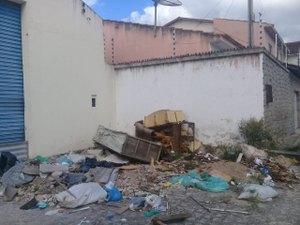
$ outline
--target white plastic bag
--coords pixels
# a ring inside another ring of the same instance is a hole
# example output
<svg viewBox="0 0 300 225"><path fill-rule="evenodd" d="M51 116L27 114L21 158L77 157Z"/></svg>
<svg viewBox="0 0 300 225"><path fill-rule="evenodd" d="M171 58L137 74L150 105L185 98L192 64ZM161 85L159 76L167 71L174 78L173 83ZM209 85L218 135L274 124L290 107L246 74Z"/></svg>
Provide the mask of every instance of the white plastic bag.
<svg viewBox="0 0 300 225"><path fill-rule="evenodd" d="M269 186L265 186L254 184L248 184L250 185L246 185L243 187L243 191L238 198L239 199L247 199L256 198L261 201L271 201L272 199L273 198L278 196L278 193L273 188Z"/></svg>
<svg viewBox="0 0 300 225"><path fill-rule="evenodd" d="M95 202L104 201L107 195L107 192L97 183L83 183L81 184L75 185L70 188L68 193L66 190L60 193L55 196L61 207L70 208L74 208L85 205ZM73 193L71 195L69 192Z"/></svg>
<svg viewBox="0 0 300 225"><path fill-rule="evenodd" d="M147 203L148 204L154 208L156 208L160 206L161 204L161 197L157 195L153 194L151 195L150 195L145 198Z"/></svg>

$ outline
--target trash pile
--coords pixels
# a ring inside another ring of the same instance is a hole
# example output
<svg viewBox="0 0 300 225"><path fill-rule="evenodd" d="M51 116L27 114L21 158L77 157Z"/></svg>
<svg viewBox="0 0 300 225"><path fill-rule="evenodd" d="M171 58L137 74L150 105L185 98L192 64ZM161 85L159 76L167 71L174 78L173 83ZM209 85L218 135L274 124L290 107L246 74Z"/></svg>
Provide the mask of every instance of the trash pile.
<svg viewBox="0 0 300 225"><path fill-rule="evenodd" d="M212 148L201 145L192 150L179 150L180 154L177 159L171 159L175 135L171 139L170 143L162 145L139 137L133 137L125 133L114 131L100 125L94 138L95 148L49 157L38 156L25 162L19 162L15 155L8 152L2 152L0 159L0 175L1 179L0 194L5 201L27 201L20 209L25 210L39 208L43 210L52 206L53 210L47 211L45 215L52 215L64 212L69 209L82 210L88 209L87 205L93 203L106 204L110 202L121 202L124 206L116 210L119 215L127 210L136 211L144 211L144 217L154 217L153 224L160 224L159 221L168 221L174 219L185 219L192 215L187 213L170 216L154 216L169 211L169 203L164 193L167 188L179 186L211 192L225 192L233 187L241 190L238 199L251 199L255 198L261 201L270 201L279 195L275 189L277 181L291 184L299 181L299 167L295 166L296 161L287 158L281 155L277 156L269 156L266 152L247 145L241 145L241 152L236 153L232 161L221 159L222 157L216 155ZM157 125L162 126L162 124L156 123L155 128L151 125L155 132L151 131L151 141L154 135L157 139ZM177 116L176 124L180 124L180 133L184 133L182 129L183 121ZM160 155L168 147L169 159L165 160L166 155ZM172 113L163 111L165 115L181 115L179 112ZM167 128L165 127L158 133L165 134ZM146 119L144 125L151 124L151 120ZM141 129L149 134L149 128ZM221 210L201 206L209 210ZM174 125L174 123L168 122L168 126Z"/></svg>
<svg viewBox="0 0 300 225"><path fill-rule="evenodd" d="M144 121L139 121L135 123L136 132L136 136L147 140L160 143L163 147L163 156L168 156L171 154L178 153L182 154L185 153L192 152L199 148L203 144L195 138L195 123L186 121L183 111L161 110L144 117Z"/></svg>

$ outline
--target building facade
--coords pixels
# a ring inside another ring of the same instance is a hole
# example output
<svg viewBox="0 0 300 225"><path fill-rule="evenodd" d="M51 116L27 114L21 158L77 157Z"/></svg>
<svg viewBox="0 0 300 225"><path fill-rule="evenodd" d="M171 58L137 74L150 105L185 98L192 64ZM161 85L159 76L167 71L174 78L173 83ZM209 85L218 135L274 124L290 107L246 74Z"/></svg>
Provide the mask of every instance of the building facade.
<svg viewBox="0 0 300 225"><path fill-rule="evenodd" d="M243 46L229 36L224 34L217 34L206 32L180 29L165 27L156 27L147 25L137 24L126 22L104 20L103 23L104 28L105 52L105 59L108 64L116 64L136 61L140 61L158 58L166 58L214 51L218 51L228 49L242 48Z"/></svg>
<svg viewBox="0 0 300 225"><path fill-rule="evenodd" d="M13 151L18 157L23 158L28 155L32 157L38 154L49 155L92 146L92 138L99 124L111 126L113 119L113 91L112 68L104 62L103 37L103 31L102 20L89 7L79 0L18 0L14 1L0 0L0 147L0 151L9 150Z"/></svg>
<svg viewBox="0 0 300 225"><path fill-rule="evenodd" d="M165 27L172 27L176 28L196 30L201 31L209 31L218 34L226 34L228 35L245 47L249 46L248 39L248 21L230 19L226 19L218 18L210 20L187 18L178 17L165 25ZM286 62L287 60L288 49L285 44L283 40L279 34L276 30L274 25L269 23L261 22L253 22L253 35L254 47L264 47L267 51L282 62Z"/></svg>
<svg viewBox="0 0 300 225"><path fill-rule="evenodd" d="M127 131L133 134L134 130L133 124L152 112L163 109L183 110L188 121L195 122L196 126L196 136L206 144L232 144L240 141L238 126L241 120L253 117L259 119L264 118L267 126L271 128L274 134L280 138L287 137L295 133L299 126L299 100L298 95L300 82L299 78L286 69L278 60L265 50L260 49L245 49L187 57L181 57L163 60L152 60L140 63L130 63L116 66L116 125L118 129ZM267 96L272 96L272 101L267 100ZM131 103L137 106L132 111ZM271 86L271 93L267 93L269 90Z"/></svg>

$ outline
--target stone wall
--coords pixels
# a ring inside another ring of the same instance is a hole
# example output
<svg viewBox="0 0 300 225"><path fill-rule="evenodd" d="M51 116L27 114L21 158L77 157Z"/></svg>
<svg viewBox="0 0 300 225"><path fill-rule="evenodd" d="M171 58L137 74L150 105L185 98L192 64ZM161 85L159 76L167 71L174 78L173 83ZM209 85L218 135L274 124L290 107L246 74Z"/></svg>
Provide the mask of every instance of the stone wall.
<svg viewBox="0 0 300 225"><path fill-rule="evenodd" d="M263 58L264 82L264 115L265 121L267 126L271 128L274 134L278 137L280 141L294 134L297 128L295 120L294 105L295 105L294 101L295 93L300 91L300 80L293 75L289 73L287 69L275 59L269 56L264 54ZM267 94L266 85L272 85L272 93L273 101L268 103L267 102ZM299 114L299 103L298 105L298 116ZM299 102L299 96L298 99Z"/></svg>

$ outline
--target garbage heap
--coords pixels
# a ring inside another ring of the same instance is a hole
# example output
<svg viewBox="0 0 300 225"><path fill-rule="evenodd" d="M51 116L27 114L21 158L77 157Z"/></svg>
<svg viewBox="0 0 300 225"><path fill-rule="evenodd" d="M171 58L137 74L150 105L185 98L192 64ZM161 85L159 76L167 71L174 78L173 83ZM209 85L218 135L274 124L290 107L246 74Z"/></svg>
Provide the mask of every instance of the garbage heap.
<svg viewBox="0 0 300 225"><path fill-rule="evenodd" d="M24 162L19 162L15 156L8 152L1 152L0 169L1 182L0 195L6 201L26 201L21 209L26 210L38 208L46 209L46 216L73 210L88 210L91 203L106 204L113 202L119 202L122 206L116 209L116 214L123 214L126 210L139 211L144 211L146 217L152 217L157 214L167 214L170 206L165 192L168 188L181 186L185 188L192 188L212 192L222 192L237 188L241 190L238 199L251 199L255 198L261 201L269 201L278 196L276 189L277 184L284 182L287 186L299 181L299 164L296 160L276 154L272 155L248 145L241 145L240 150L231 154L219 151L218 147L200 145L196 147L193 146L193 151L187 150L181 146L188 146L185 141L187 140L191 143L195 142L194 136L192 142L188 137L195 134L185 127L186 122L180 119L175 124L180 126L180 130L173 130L174 122L166 124L160 130L159 125L152 126L149 133L147 118L142 124L142 129L137 128L138 137L134 137L122 132L114 131L100 125L94 138L95 148L71 152L67 154L48 157L39 156ZM170 155L172 150L181 152L178 158L173 160L169 158L165 160L160 155L164 151ZM180 134L183 138L177 145L178 149L174 148L176 141L174 137ZM149 141L159 137L163 145ZM171 138L169 142L164 144L162 140L167 138ZM158 220L163 218L154 216L153 223ZM177 217L186 218L191 214L185 214ZM228 160L227 155L235 156ZM172 133L166 133L171 128ZM141 122L135 126L140 127ZM211 210L208 206L201 205Z"/></svg>

